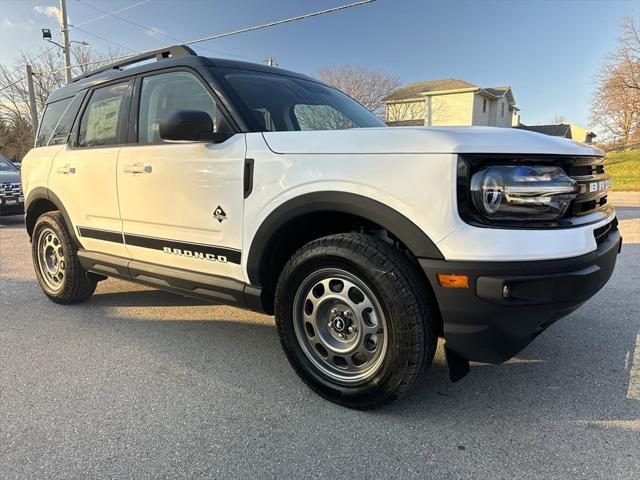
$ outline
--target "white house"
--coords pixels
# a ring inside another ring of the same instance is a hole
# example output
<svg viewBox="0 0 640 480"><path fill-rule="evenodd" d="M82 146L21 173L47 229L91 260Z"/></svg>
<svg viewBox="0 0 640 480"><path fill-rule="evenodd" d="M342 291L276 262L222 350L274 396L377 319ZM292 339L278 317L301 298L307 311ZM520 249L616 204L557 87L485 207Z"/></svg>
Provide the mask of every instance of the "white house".
<svg viewBox="0 0 640 480"><path fill-rule="evenodd" d="M512 89L508 86L488 88L483 88L462 80L446 79L409 84L400 88L385 98L387 124L391 126L410 125L477 125L507 127L519 125L519 117Z"/></svg>

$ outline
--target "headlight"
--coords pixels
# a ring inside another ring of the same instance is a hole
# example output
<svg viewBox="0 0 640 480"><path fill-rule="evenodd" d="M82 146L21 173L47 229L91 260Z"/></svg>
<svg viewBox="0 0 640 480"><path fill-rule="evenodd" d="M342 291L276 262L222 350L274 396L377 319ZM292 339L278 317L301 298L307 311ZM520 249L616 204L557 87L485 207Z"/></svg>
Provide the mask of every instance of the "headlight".
<svg viewBox="0 0 640 480"><path fill-rule="evenodd" d="M567 175L562 168L553 166L522 166L494 166L483 168L472 176L470 187L473 203L478 211L484 216L490 219L521 220L552 220L560 218L564 215L572 200L577 196L579 189L578 183Z"/></svg>

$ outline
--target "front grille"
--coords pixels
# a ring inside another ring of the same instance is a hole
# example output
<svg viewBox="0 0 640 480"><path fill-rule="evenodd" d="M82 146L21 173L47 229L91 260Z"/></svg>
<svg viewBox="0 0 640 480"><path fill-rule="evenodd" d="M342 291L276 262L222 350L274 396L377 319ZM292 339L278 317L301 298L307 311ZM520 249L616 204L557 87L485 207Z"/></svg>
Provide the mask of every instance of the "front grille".
<svg viewBox="0 0 640 480"><path fill-rule="evenodd" d="M607 196L608 190L611 184L611 177L605 172L604 165L604 159L600 157L584 157L564 167L567 174L577 181L580 187L579 194L573 202L569 211L575 217L586 215L605 208L607 204Z"/></svg>
<svg viewBox="0 0 640 480"><path fill-rule="evenodd" d="M608 238L609 234L617 229L618 221L614 218L611 222L601 227L594 229L593 234L597 244L601 244Z"/></svg>
<svg viewBox="0 0 640 480"><path fill-rule="evenodd" d="M23 194L21 185L18 181L17 183L0 183L0 197L7 197L22 196Z"/></svg>

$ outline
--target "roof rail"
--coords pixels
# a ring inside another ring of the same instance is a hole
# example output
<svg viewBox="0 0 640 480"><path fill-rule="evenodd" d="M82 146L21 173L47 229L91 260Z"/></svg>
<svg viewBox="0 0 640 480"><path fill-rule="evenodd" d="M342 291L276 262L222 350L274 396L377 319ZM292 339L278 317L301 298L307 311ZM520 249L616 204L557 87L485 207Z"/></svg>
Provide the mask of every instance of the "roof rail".
<svg viewBox="0 0 640 480"><path fill-rule="evenodd" d="M184 56L197 55L195 51L186 45L173 45L175 46L164 47L160 49L147 51L141 53L124 59L120 61L101 67L74 78L72 81L75 82L88 77L111 70L119 70L125 67L148 60L155 58L159 61L166 59Z"/></svg>

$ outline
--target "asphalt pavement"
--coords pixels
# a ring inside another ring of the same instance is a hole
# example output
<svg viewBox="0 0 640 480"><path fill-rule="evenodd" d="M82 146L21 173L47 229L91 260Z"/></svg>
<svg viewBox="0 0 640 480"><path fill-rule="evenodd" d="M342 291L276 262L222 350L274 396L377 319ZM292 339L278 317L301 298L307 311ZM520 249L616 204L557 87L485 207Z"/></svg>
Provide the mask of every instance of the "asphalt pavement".
<svg viewBox="0 0 640 480"><path fill-rule="evenodd" d="M552 326L514 359L503 365L472 364L471 373L458 383L450 383L441 345L432 368L409 397L374 412L355 412L330 403L315 395L296 377L281 350L272 318L228 307L210 305L117 280L103 281L90 301L76 306L57 306L46 299L35 282L28 239L20 218L0 219L0 479L55 478L352 478L539 479L543 478L640 479L640 244L624 245L616 270L607 286L579 310Z"/></svg>

